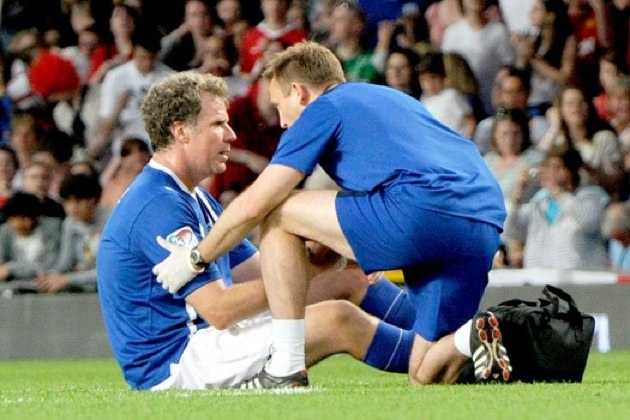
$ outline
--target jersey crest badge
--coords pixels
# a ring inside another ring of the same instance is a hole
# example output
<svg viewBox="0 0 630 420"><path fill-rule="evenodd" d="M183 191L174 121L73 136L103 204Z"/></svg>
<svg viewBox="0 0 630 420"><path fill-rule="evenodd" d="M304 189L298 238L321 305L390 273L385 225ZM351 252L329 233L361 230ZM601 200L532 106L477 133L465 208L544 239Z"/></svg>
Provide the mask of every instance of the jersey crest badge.
<svg viewBox="0 0 630 420"><path fill-rule="evenodd" d="M166 240L170 243L183 247L188 248L192 248L198 244L198 240L191 227L186 226L175 231L167 236Z"/></svg>

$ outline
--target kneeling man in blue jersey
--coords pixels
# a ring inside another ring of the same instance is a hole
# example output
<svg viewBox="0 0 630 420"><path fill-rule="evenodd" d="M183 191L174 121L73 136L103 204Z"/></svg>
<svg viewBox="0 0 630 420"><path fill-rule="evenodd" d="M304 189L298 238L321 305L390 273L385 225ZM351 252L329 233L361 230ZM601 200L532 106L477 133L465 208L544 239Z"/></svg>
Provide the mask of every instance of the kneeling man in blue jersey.
<svg viewBox="0 0 630 420"><path fill-rule="evenodd" d="M225 170L234 133L228 124L226 84L219 78L209 75L182 73L170 77L150 90L142 109L148 132L151 136L154 156L116 206L103 233L97 260L98 287L105 323L114 353L130 386L135 389L202 389L210 387L231 387L252 376L262 369L271 349L272 327L261 276L258 251L245 239L211 264L201 265L199 260L187 260L186 270L200 275L177 290L166 291L152 272L153 266L168 256L167 250L186 250L186 254L210 231L223 210L207 191L196 186L205 178ZM347 301L330 301L309 306L306 319L313 320L306 332L308 365L312 364L333 353L345 352L380 367L368 359L368 349L380 321ZM383 278L370 285L359 268L320 274L314 279L309 296L310 301L340 298L356 303L377 317L404 328L412 328L414 313L403 291ZM319 266L330 263L325 252L315 252ZM161 247L155 240L158 236L163 238Z"/></svg>
<svg viewBox="0 0 630 420"><path fill-rule="evenodd" d="M308 330L314 326L304 321L309 279L304 243L307 238L322 243L347 258L356 261L365 273L401 268L416 315L412 330L399 335L399 331L380 323L365 360L379 360L391 370L408 372L411 383L453 382L465 362L473 353L479 379L508 378L511 367L503 347L497 320L489 313L476 314L484 291L506 213L500 188L473 143L437 122L416 99L387 87L363 83L346 83L340 62L329 49L312 42L304 42L288 48L273 60L263 74L270 82L271 101L278 109L282 126L287 128L268 167L221 215L210 233L190 252L178 249L153 270L167 287L177 289L197 274L187 268L191 257L203 265L214 261L239 244L254 227L261 225L260 253L263 279L272 316L273 354L262 370L242 385L246 387L275 387L308 382L304 369L308 362ZM295 191L303 179L312 172L318 162L343 191ZM466 322L475 316L475 323Z"/></svg>

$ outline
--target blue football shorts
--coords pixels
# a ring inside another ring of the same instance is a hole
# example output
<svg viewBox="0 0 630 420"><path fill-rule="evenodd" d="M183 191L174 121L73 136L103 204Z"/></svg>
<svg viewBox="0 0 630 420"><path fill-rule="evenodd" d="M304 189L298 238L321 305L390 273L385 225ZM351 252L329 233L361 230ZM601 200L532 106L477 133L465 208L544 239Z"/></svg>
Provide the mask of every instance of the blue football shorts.
<svg viewBox="0 0 630 420"><path fill-rule="evenodd" d="M414 201L398 194L394 197L383 190L372 193L338 193L336 200L337 216L343 232L355 254L358 264L367 273L383 270L402 269L410 300L417 312L413 330L428 341L433 341L455 330L476 314L488 280L488 273L500 244L499 229L490 224L426 209Z"/></svg>

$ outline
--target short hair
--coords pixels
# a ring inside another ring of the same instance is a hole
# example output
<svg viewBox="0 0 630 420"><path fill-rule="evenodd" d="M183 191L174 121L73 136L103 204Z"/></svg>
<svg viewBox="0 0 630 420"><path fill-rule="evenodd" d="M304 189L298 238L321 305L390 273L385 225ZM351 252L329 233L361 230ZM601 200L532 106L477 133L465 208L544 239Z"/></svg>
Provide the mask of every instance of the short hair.
<svg viewBox="0 0 630 420"><path fill-rule="evenodd" d="M302 83L313 89L324 89L334 84L342 83L346 81L343 69L340 61L331 50L315 42L309 41L303 41L288 48L276 56L269 64L262 76L269 80L275 79L287 94L291 82Z"/></svg>
<svg viewBox="0 0 630 420"><path fill-rule="evenodd" d="M151 146L156 152L167 147L172 143L173 138L170 130L174 122L181 121L191 125L195 125L202 106L202 94L206 93L221 98L227 105L229 98L227 84L222 78L209 74L203 74L191 72L180 72L172 75L152 86L144 100L141 109L146 130L151 140Z"/></svg>
<svg viewBox="0 0 630 420"><path fill-rule="evenodd" d="M75 141L71 136L57 128L54 128L43 135L42 142L38 148L38 151L50 152L55 160L60 163L65 163L70 161L73 155Z"/></svg>
<svg viewBox="0 0 630 420"><path fill-rule="evenodd" d="M148 143L144 140L140 138L136 137L130 137L123 140L121 145L120 152L120 156L123 157L129 156L133 152L136 147L140 151L145 152L151 155L151 152ZM200 1L196 0L194 1Z"/></svg>
<svg viewBox="0 0 630 420"><path fill-rule="evenodd" d="M517 125L520 129L523 137L522 139L520 153L522 153L530 147L532 143L531 144L529 125L529 119L525 111L515 108L498 108L493 120L491 135L491 143L494 150L498 151L495 133L499 122L504 121L510 121Z"/></svg>
<svg viewBox="0 0 630 420"><path fill-rule="evenodd" d="M505 71L505 77L512 77L517 78L520 80L524 90L529 93L531 89L531 72L525 69L521 69L513 65L507 65L504 67ZM502 83L502 80L506 80L504 78L498 83Z"/></svg>
<svg viewBox="0 0 630 420"><path fill-rule="evenodd" d="M69 174L74 175L81 174L98 177L99 173L90 160L84 159L79 158L70 162L69 170Z"/></svg>
<svg viewBox="0 0 630 420"><path fill-rule="evenodd" d="M445 78L446 74L444 62L444 55L440 52L428 52L420 57L419 63L417 67L417 71L419 75L427 74L431 74L441 76Z"/></svg>
<svg viewBox="0 0 630 420"><path fill-rule="evenodd" d="M97 177L93 175L81 174L71 174L65 178L60 187L59 196L64 200L73 197L77 199L100 199L102 188Z"/></svg>
<svg viewBox="0 0 630 420"><path fill-rule="evenodd" d="M134 46L138 46L146 50L151 53L156 54L160 52L161 48L161 36L159 32L158 28L152 25L145 23L137 27L132 36L132 41Z"/></svg>
<svg viewBox="0 0 630 420"><path fill-rule="evenodd" d="M3 209L4 215L7 219L14 216L24 216L36 219L41 215L41 202L34 194L18 191L13 194L9 199Z"/></svg>
<svg viewBox="0 0 630 420"><path fill-rule="evenodd" d="M569 171L574 188L578 188L580 183L580 171L583 165L583 160L579 151L572 147L568 147L561 145L553 146L547 153L545 159L546 160L553 158L558 158L563 161L563 166Z"/></svg>

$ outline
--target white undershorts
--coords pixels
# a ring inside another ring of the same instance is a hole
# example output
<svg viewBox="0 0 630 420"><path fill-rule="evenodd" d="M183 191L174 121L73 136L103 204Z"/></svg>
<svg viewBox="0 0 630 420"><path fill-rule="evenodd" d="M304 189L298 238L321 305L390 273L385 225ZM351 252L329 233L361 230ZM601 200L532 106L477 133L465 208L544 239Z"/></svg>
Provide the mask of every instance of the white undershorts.
<svg viewBox="0 0 630 420"><path fill-rule="evenodd" d="M212 327L201 329L192 336L181 357L179 363L170 365L171 375L161 383L153 387L152 390L182 389L191 390L233 386L240 382L253 376L260 371L271 352L272 335L271 330L271 316L267 314L243 321L225 330L218 330Z"/></svg>

